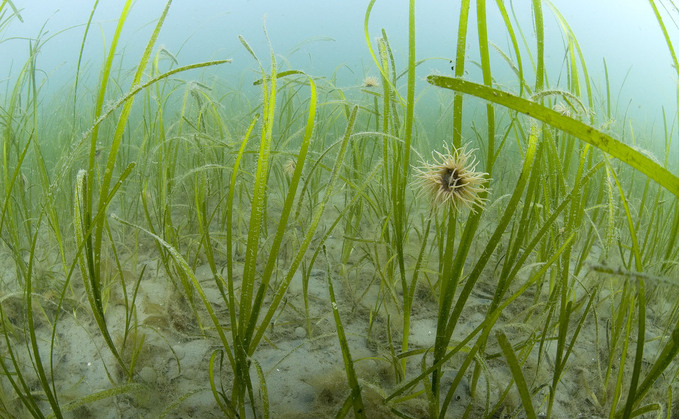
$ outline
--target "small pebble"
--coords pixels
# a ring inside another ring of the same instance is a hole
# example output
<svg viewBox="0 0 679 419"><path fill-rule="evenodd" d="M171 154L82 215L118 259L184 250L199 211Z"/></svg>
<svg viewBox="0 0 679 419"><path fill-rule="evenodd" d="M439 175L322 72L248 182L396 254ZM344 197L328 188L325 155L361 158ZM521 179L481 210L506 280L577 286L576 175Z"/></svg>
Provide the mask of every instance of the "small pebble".
<svg viewBox="0 0 679 419"><path fill-rule="evenodd" d="M143 382L148 383L155 383L157 376L155 370L149 367L145 367L139 372L139 376Z"/></svg>
<svg viewBox="0 0 679 419"><path fill-rule="evenodd" d="M306 330L302 327L297 327L295 330L295 336L298 338L305 338L307 335Z"/></svg>
<svg viewBox="0 0 679 419"><path fill-rule="evenodd" d="M184 358L185 354L185 350L183 346L184 345L178 344L173 347L174 351L174 353L176 356L180 361Z"/></svg>

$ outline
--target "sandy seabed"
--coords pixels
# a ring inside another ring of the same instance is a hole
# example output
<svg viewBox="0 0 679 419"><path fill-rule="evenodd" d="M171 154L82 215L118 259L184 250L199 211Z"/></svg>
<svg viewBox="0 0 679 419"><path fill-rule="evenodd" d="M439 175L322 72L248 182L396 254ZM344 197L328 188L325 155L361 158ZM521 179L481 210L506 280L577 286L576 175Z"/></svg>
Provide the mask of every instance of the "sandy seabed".
<svg viewBox="0 0 679 419"><path fill-rule="evenodd" d="M392 362L388 331L397 352L400 347L403 317L367 262L353 270L350 263L357 258L353 254L348 265L317 263L309 274L307 322L300 271L295 274L284 301L253 357L264 373L272 418L310 418L333 417L349 395L349 389L329 298L328 279L330 275L369 418L395 417L382 400L398 385ZM134 386L128 392L100 399L66 412L66 416L106 418L145 417L193 418L223 417L210 388L208 368L211 355L222 346L197 295L195 301L203 329L198 324L181 285L168 279L152 239L140 239L137 255L120 255L125 267L136 261L136 266L124 272L128 290L132 289L144 264L146 268L136 298L137 336L130 332L127 339L142 348L136 359ZM91 316L79 274L74 274L69 287L81 298L66 297L62 305L52 357L54 381L62 408L91 394L126 382ZM597 316L588 315L558 387L553 417L605 417L609 413L598 405L607 359L606 335L611 311L611 296L623 281L607 277L595 304ZM471 367L455 392L447 417L460 417L472 402L472 417L482 417L487 399L492 408L513 378L494 337L490 337L475 399L470 394ZM548 286L543 286L537 299L535 285L507 308L494 328L503 331L514 345L525 341L543 327L546 313L540 312L548 298ZM438 305L429 281L421 278L413 305L409 350L434 346ZM538 342L533 347L522 369L531 389L538 389L533 399L537 412L544 412L552 378L556 341L546 340L543 360L538 364ZM455 330L452 342L459 342L483 322L495 289L494 278L489 274L476 284ZM32 371L26 336L21 333L24 295L20 291L3 296L5 317L16 326L14 348L24 371ZM106 291L106 322L119 349L127 316L119 284ZM656 337L666 332L659 328L672 305L653 304L649 296L646 356L647 365L651 365L662 346ZM226 325L229 314L207 263L200 262L195 269L196 276L219 317ZM43 363L48 364L52 329L44 314L35 310L36 334ZM496 417L522 417L520 397L513 386ZM424 395L396 405L399 410L415 417L427 417L427 403ZM445 365L442 382L444 396L467 352L463 350ZM59 294L49 290L35 295L48 318L53 319ZM408 378L416 376L420 371L422 354L408 358ZM231 379L228 361L224 356L221 382L228 394ZM325 243L329 255L341 254L342 241L334 238ZM16 397L7 380L2 381L6 401ZM580 279L584 286L602 278L591 273ZM515 283L511 293L527 280L529 268ZM37 377L29 375L31 387L40 392ZM254 365L250 367L253 383L258 386L259 380ZM9 252L5 252L3 266L13 266ZM56 254L44 258L58 268ZM233 287L238 291L241 279L237 273ZM12 271L5 272L5 283L11 283ZM122 356L129 361L132 352L127 349ZM369 334L371 311L373 323ZM256 409L261 412L261 398ZM43 410L50 409L44 400Z"/></svg>

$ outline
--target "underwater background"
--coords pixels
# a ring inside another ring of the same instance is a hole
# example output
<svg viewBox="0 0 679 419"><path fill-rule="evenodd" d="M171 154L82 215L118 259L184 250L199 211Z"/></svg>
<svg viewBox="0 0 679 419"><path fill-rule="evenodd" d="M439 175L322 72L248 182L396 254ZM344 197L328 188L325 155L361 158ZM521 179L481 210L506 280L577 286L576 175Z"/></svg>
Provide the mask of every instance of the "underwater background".
<svg viewBox="0 0 679 419"><path fill-rule="evenodd" d="M367 1L1 1L0 10L0 417L369 417L556 417L679 417L676 403L679 344L679 106L677 54L679 8L673 0Z"/></svg>

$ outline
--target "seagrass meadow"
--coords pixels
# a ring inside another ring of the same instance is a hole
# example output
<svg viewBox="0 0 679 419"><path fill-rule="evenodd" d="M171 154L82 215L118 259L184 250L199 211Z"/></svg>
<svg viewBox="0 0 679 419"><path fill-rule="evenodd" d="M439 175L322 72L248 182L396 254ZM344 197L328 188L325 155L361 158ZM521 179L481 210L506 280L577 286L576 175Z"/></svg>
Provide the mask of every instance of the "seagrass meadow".
<svg viewBox="0 0 679 419"><path fill-rule="evenodd" d="M333 33L334 2L327 2L325 16L308 1L269 2L274 10L265 20L252 1L228 6L206 1L193 18L185 1L145 2L98 0L68 6L85 12L75 23L57 11L33 28L38 6L24 0L0 2L0 417L145 418L344 418L678 418L679 410L679 109L677 53L679 4L672 0L651 0L619 5L647 17L639 43L651 59L624 41L612 39L609 49L591 49L560 8L569 5L550 0L348 1L350 21ZM591 25L613 28L616 23L592 11ZM218 36L200 38L217 19ZM227 26L240 23L247 33L233 35ZM633 70L650 61L652 72Z"/></svg>

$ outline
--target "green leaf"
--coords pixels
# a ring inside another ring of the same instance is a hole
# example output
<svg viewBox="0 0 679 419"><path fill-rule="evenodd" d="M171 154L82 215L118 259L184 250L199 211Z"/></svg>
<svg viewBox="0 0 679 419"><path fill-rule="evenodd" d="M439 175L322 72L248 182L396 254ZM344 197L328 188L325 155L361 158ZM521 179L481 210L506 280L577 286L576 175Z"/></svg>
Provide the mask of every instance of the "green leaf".
<svg viewBox="0 0 679 419"><path fill-rule="evenodd" d="M620 160L643 173L679 198L679 178L651 159L635 149L588 125L539 104L497 89L456 78L433 75L429 75L426 80L431 84L458 92L468 94L506 107L546 123L553 127L570 134L585 142L590 144Z"/></svg>

